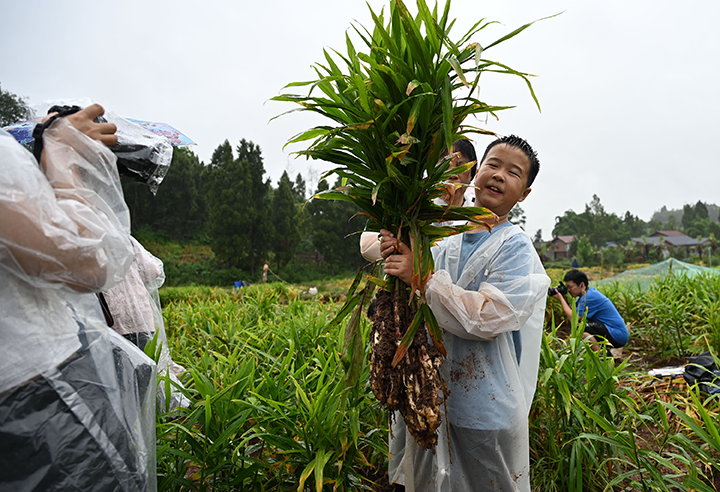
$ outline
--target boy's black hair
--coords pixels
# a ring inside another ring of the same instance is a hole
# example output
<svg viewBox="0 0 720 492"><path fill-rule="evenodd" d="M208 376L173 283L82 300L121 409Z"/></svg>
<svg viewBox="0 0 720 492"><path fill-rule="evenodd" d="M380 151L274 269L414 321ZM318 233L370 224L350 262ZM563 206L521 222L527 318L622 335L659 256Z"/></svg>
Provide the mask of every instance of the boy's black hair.
<svg viewBox="0 0 720 492"><path fill-rule="evenodd" d="M471 141L467 139L463 138L458 140L453 143L453 152L459 152L466 158L468 162L476 161L476 164L472 167L470 171L471 181L475 176L477 168L477 157L475 149ZM440 157L441 159L448 155L447 149L444 149Z"/></svg>
<svg viewBox="0 0 720 492"><path fill-rule="evenodd" d="M490 143L487 147L480 163L482 164L490 150L495 146L501 144L505 144L519 149L526 155L530 163L530 167L526 186L530 187L534 181L539 171L540 165L536 152L527 141L515 135L508 135L510 136L501 137Z"/></svg>
<svg viewBox="0 0 720 492"><path fill-rule="evenodd" d="M580 270L572 269L565 274L564 279L565 282L572 281L577 285L584 284L586 288L589 286L589 280L586 274Z"/></svg>

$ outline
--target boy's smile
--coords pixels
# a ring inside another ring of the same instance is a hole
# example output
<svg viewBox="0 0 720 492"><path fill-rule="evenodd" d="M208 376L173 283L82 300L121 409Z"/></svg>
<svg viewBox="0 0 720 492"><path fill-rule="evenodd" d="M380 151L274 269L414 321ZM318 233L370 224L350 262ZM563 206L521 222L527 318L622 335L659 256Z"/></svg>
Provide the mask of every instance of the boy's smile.
<svg viewBox="0 0 720 492"><path fill-rule="evenodd" d="M523 201L531 191L527 186L528 176L530 169L530 161L523 151L515 147L503 143L495 146L489 151L485 159L479 167L475 181L476 191L476 200L475 205L487 208L499 216L500 223L507 221L507 216L517 202Z"/></svg>

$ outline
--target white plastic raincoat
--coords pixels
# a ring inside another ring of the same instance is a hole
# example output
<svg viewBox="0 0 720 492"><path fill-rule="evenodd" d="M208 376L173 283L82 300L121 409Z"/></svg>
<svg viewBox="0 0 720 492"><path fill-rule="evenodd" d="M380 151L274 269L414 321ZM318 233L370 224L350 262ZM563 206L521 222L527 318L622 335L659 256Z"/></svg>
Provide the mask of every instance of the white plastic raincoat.
<svg viewBox="0 0 720 492"><path fill-rule="evenodd" d="M165 394L165 384L160 380L158 387L158 411L180 407L188 407L190 402L177 387L183 386L176 376L186 370L172 360L164 327L162 312L158 291L164 282L165 276L162 261L147 251L135 238L130 237L135 253L135 258L123 281L103 294L114 322L112 327L115 331L129 339L141 349L157 335L157 341L160 352L157 364L158 374L168 374L172 382L169 402Z"/></svg>
<svg viewBox="0 0 720 492"><path fill-rule="evenodd" d="M94 293L107 289L121 281L135 256L129 238L129 214L123 198L113 155L104 145L85 136L62 117L44 132L44 155L48 162L45 175L31 154L0 129L0 304L3 315L0 319L0 470L0 490L111 490L134 491L155 490L154 399L154 363L128 342L107 328Z"/></svg>
<svg viewBox="0 0 720 492"><path fill-rule="evenodd" d="M451 465L445 423L439 427L439 442L434 453L420 448L409 438L403 460L391 478L422 491L455 492L474 490L530 491L528 415L536 385L546 294L550 282L530 241L518 227L507 224L494 229L492 233L481 232L480 242L462 270L458 271L464 235L450 236L433 249L436 271L427 285L427 300L444 332L444 344L449 354L440 370L449 389L448 406L452 460ZM391 452L396 459L402 456L401 443L391 443ZM403 475L414 469L412 485Z"/></svg>

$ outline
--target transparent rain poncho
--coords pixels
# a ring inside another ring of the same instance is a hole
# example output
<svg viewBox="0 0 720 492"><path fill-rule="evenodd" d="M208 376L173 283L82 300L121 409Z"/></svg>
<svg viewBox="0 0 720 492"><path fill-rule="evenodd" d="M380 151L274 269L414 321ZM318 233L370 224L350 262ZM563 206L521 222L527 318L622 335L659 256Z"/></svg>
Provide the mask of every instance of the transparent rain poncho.
<svg viewBox="0 0 720 492"><path fill-rule="evenodd" d="M448 356L440 369L450 392L447 402L451 437L452 465L449 454L447 428L444 422L439 429L439 442L434 452L420 449L411 438L402 442L402 425L393 428L400 433L391 442L391 482L405 483L407 490L454 492L470 490L530 490L528 414L536 386L546 295L550 282L531 243L519 227L507 224L495 228L492 233L480 232L485 236L460 272L459 267L464 234L445 239L433 250L436 272L428 282L426 292L427 300L442 329ZM413 480L406 480L412 472Z"/></svg>
<svg viewBox="0 0 720 492"><path fill-rule="evenodd" d="M129 237L129 214L123 199L114 155L103 145L78 131L62 117L44 132L45 174L31 154L0 129L0 304L3 315L0 321L0 443L0 488L23 490L112 490L135 491L155 490L155 392L155 363L106 326L95 293L112 287L123 279L135 255Z"/></svg>
<svg viewBox="0 0 720 492"><path fill-rule="evenodd" d="M165 331L158 291L165 279L162 261L151 254L135 239L131 237L135 253L135 258L124 280L116 286L104 292L104 295L114 322L112 327L116 332L129 338L143 350L145 344L156 336L159 355L157 364L158 374L166 375L171 379L169 400L166 394L166 385L160 382L158 388L158 411L172 410L178 407L188 407L190 403L180 390L181 384L177 376L186 370L172 360Z"/></svg>

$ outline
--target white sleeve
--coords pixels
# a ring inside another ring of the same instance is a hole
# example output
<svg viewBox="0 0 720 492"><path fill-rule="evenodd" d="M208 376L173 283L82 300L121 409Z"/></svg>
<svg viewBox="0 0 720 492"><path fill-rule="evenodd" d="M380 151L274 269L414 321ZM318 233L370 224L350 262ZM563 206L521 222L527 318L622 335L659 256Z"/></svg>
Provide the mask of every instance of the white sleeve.
<svg viewBox="0 0 720 492"><path fill-rule="evenodd" d="M123 199L114 156L107 147L76 130L62 117L44 132L44 151L48 172L44 174L31 154L21 146L6 132L0 130L0 270L18 277L35 287L81 291L103 291L121 281L135 256L129 237L129 213Z"/></svg>
<svg viewBox="0 0 720 492"><path fill-rule="evenodd" d="M523 246L521 241L510 241L505 246L496 259L492 260L486 271L486 279L480 283L477 291L465 289L453 284L450 274L444 270L438 270L429 281L426 288L426 298L441 328L461 338L467 339L490 340L505 332L520 330L531 316L538 302L544 302L550 282L534 252Z"/></svg>
<svg viewBox="0 0 720 492"><path fill-rule="evenodd" d="M374 262L382 259L380 248L379 234L376 232L362 232L360 239L360 250L363 257L369 261Z"/></svg>

